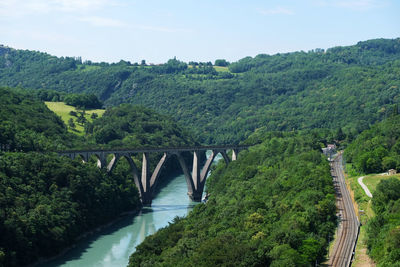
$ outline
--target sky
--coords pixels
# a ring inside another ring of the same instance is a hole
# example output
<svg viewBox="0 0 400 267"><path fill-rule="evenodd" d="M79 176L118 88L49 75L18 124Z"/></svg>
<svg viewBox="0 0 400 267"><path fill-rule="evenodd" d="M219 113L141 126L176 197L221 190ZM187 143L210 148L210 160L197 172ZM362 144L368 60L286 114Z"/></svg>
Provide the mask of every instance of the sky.
<svg viewBox="0 0 400 267"><path fill-rule="evenodd" d="M230 0L35 0L0 0L0 44L14 48L41 51L57 56L72 56L96 62L117 62L122 59L134 63L145 59L147 63L163 63L174 57L185 62L194 61L213 62L217 59L225 59L232 62L247 56L255 56L259 54L272 54L339 46L353 45L360 41L377 38L400 38L400 0Z"/></svg>

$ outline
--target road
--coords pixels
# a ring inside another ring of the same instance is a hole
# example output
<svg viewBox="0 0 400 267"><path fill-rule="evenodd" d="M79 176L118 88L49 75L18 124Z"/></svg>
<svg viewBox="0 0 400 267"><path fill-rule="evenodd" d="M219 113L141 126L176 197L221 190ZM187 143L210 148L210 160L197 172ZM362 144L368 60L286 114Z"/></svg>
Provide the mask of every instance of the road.
<svg viewBox="0 0 400 267"><path fill-rule="evenodd" d="M337 205L339 214L339 225L338 232L333 251L330 256L329 263L328 261L329 266L338 266L342 267L351 265L352 256L357 240L358 230L359 224L350 195L345 183L342 163L342 156L340 153L331 164L331 173L333 178L336 194Z"/></svg>
<svg viewBox="0 0 400 267"><path fill-rule="evenodd" d="M358 178L358 182L365 192L368 197L372 198L372 194L368 188L363 182L363 179L366 177L364 176Z"/></svg>

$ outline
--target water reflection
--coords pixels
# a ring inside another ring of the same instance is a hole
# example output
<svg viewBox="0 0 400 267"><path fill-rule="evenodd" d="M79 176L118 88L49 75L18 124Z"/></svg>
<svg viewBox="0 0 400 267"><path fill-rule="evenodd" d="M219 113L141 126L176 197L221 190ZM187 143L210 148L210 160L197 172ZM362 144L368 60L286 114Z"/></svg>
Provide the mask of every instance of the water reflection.
<svg viewBox="0 0 400 267"><path fill-rule="evenodd" d="M57 259L48 263L39 266L47 267L64 266L62 267L99 266L107 267L122 266L126 266L129 260L129 256L135 251L135 247L143 241L145 237L154 233L159 229L166 226L177 216L185 216L197 203L191 201L187 195L187 187L185 179L183 175L177 175L167 183L159 185L161 189L153 201L152 206L143 208L138 215L131 215L126 217L122 220L92 236L78 243L76 247ZM222 159L219 154L216 160Z"/></svg>
<svg viewBox="0 0 400 267"><path fill-rule="evenodd" d="M162 188L153 201L152 207L144 207L138 215L131 215L95 235L88 239L82 241L73 249L60 258L46 264L40 265L45 267L64 266L72 267L75 266L101 266L105 267L118 266L127 266L129 257L134 251L136 246L142 242L146 236L153 234L156 230L166 226L170 222L177 216L184 216L193 208L196 203L190 201L187 195L187 188L185 179L182 175L178 175Z"/></svg>

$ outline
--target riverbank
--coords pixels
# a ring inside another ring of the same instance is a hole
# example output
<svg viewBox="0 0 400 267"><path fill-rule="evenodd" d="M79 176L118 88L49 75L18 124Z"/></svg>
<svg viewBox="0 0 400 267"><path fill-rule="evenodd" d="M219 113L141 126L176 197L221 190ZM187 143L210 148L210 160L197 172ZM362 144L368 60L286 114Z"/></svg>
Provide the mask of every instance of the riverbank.
<svg viewBox="0 0 400 267"><path fill-rule="evenodd" d="M102 225L96 227L95 229L85 232L76 238L75 242L71 246L67 247L61 251L61 252L56 255L49 258L40 259L36 262L29 265L27 266L30 267L36 267L41 266L57 259L63 256L73 249L77 247L77 243L87 238L89 238L110 227L121 221L127 217L128 216L134 216L138 214L142 210L143 206L140 206L140 207L134 210L126 212L123 212L116 217L116 218Z"/></svg>
<svg viewBox="0 0 400 267"><path fill-rule="evenodd" d="M186 216L191 209L198 203L192 202L187 195L187 187L184 175L176 175L168 179L169 183L162 183L158 185L160 189L159 193L154 196L152 207L144 206L137 214L124 216L118 221L99 231L94 231L93 235L84 238L73 247L62 255L52 260L36 266L45 267L63 267L86 266L84 267L97 266L109 267L116 266L126 266L129 261L129 256L134 252L136 248L145 238L145 237L154 233L159 229L166 226L173 221L176 216L180 217Z"/></svg>

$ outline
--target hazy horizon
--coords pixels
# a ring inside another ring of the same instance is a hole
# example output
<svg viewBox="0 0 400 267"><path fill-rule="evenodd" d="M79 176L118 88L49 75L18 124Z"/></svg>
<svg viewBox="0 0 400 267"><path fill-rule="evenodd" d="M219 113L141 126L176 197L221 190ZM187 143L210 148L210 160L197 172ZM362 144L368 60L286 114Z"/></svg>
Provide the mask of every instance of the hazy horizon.
<svg viewBox="0 0 400 267"><path fill-rule="evenodd" d="M168 2L157 0L146 1L98 0L1 0L0 5L0 31L2 44L17 49L24 49L45 52L59 57L63 56L76 57L95 62L117 62L121 60L139 63L143 58L148 63L163 63L174 57L184 62L195 61L205 62L225 59L231 62L249 56L311 50L317 48L327 49L331 47L353 45L360 41L381 38L391 39L400 37L400 2L393 0L345 0L269 1L254 0L244 3L238 0L204 1L200 3L194 0L184 1L173 0Z"/></svg>

